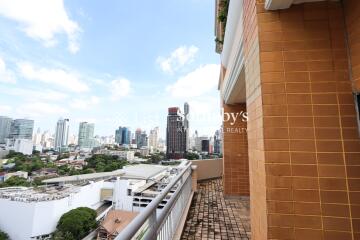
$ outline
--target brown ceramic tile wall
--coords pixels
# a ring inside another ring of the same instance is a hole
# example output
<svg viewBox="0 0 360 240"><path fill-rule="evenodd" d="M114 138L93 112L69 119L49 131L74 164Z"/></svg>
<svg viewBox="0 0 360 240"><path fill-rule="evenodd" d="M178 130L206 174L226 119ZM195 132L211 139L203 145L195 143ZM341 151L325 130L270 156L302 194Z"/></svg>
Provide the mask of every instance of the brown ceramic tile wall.
<svg viewBox="0 0 360 240"><path fill-rule="evenodd" d="M360 92L360 5L358 0L344 0L344 10L346 18L346 23L348 34L348 39L349 45L352 76L353 88L355 91Z"/></svg>
<svg viewBox="0 0 360 240"><path fill-rule="evenodd" d="M348 60L342 4L338 2L323 2L294 5L289 9L278 11L264 11L264 1L258 0L256 8L258 25L261 84L261 100L248 95L248 109L250 116L260 116L263 120L253 123L251 117L248 124L251 190L251 198L260 196L260 200L254 199L251 203L266 205L267 222L259 222L260 213L256 210L251 214L257 219L252 222L254 239L358 239L360 228L360 142L357 129L354 103L348 69ZM254 177L260 172L261 167L253 167L256 153L261 156L261 146L263 138L265 162L257 161L257 165L264 164L266 180L265 186L266 202L262 201L259 184ZM266 233L262 235L257 230L259 225ZM262 133L255 131L263 126ZM252 81L247 75L246 81ZM249 5L255 1L248 0ZM358 41L355 37L353 42Z"/></svg>
<svg viewBox="0 0 360 240"><path fill-rule="evenodd" d="M263 111L261 94L260 81L259 43L256 2L252 0L244 0L243 4L244 6L243 13L244 21L244 49L245 65L247 108L249 116L248 127L249 164L250 186L250 203L252 239L267 239L267 220L266 197L266 192L265 183L266 179L264 159L265 159L264 150L263 129L262 131L263 119Z"/></svg>
<svg viewBox="0 0 360 240"><path fill-rule="evenodd" d="M246 120L242 117L238 117L236 121L234 122L231 120L224 122L223 126L224 136L223 150L224 170L224 194L227 196L249 196L249 172L248 149L246 127ZM246 113L246 104L228 105L224 104L224 112L229 114L233 113L234 114Z"/></svg>

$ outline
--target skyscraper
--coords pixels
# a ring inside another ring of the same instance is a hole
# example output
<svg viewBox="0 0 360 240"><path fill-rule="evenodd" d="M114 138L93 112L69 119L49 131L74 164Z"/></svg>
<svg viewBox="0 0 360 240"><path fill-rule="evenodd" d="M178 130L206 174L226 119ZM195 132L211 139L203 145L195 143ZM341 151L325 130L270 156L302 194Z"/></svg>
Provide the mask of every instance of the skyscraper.
<svg viewBox="0 0 360 240"><path fill-rule="evenodd" d="M142 130L139 128L137 128L135 132L135 144L136 142L138 149L141 143L141 136Z"/></svg>
<svg viewBox="0 0 360 240"><path fill-rule="evenodd" d="M131 132L129 127L122 127L120 126L115 132L115 142L121 145L126 144L126 145L130 144Z"/></svg>
<svg viewBox="0 0 360 240"><path fill-rule="evenodd" d="M69 131L69 119L59 119L57 123L57 124L55 132L55 141L54 145L55 149L56 150L61 152L64 147L65 149L68 145Z"/></svg>
<svg viewBox="0 0 360 240"><path fill-rule="evenodd" d="M154 129L150 130L149 139L149 148L150 146L153 150L157 150L158 148L158 141L159 127L155 127Z"/></svg>
<svg viewBox="0 0 360 240"><path fill-rule="evenodd" d="M94 123L82 122L79 124L78 143L79 147L82 148L89 148L93 147L94 141Z"/></svg>
<svg viewBox="0 0 360 240"><path fill-rule="evenodd" d="M166 138L167 147L166 152L168 158L177 159L184 157L187 150L187 139L186 137L187 133L187 129L185 126L185 117L181 113L180 109L177 107L172 107L168 109L167 123Z"/></svg>
<svg viewBox="0 0 360 240"><path fill-rule="evenodd" d="M216 130L214 137L214 152L215 154L219 154L222 153L221 139L221 135L219 130Z"/></svg>
<svg viewBox="0 0 360 240"><path fill-rule="evenodd" d="M11 125L12 119L8 117L4 116L0 116L0 144L7 142L4 140L9 137Z"/></svg>
<svg viewBox="0 0 360 240"><path fill-rule="evenodd" d="M9 138L14 139L25 139L32 140L33 130L34 126L34 122L33 120L23 119L14 119L11 124Z"/></svg>
<svg viewBox="0 0 360 240"><path fill-rule="evenodd" d="M186 150L188 151L190 148L189 130L189 112L190 108L188 103L186 101L184 104L184 127L186 142Z"/></svg>
<svg viewBox="0 0 360 240"><path fill-rule="evenodd" d="M115 135L115 142L121 145L123 141L122 140L122 127L120 126L117 130L116 128Z"/></svg>

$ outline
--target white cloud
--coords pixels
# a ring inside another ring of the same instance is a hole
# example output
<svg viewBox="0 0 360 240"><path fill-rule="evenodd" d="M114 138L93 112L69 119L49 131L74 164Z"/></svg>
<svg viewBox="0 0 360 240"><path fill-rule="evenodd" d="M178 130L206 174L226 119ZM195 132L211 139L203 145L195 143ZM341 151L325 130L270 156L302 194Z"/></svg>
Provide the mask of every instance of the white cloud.
<svg viewBox="0 0 360 240"><path fill-rule="evenodd" d="M31 0L33 1L25 0L2 0L0 3L0 15L20 23L21 28L29 37L41 41L47 48L57 44L57 40L55 36L58 34L66 34L68 39L68 48L70 52L75 53L79 50L78 40L78 36L81 30L78 24L74 21L70 19L68 14L65 9L63 0Z"/></svg>
<svg viewBox="0 0 360 240"><path fill-rule="evenodd" d="M0 93L3 94L15 96L24 98L28 101L34 101L34 100L38 101L42 100L43 101L59 101L67 98L69 96L68 95L61 92L56 91L47 89L37 90L26 88L13 88L1 87L0 89Z"/></svg>
<svg viewBox="0 0 360 240"><path fill-rule="evenodd" d="M96 123L98 120L95 118L88 118L84 117L86 118L77 118L73 121L76 123L85 122L92 123Z"/></svg>
<svg viewBox="0 0 360 240"><path fill-rule="evenodd" d="M75 109L80 109L84 110L94 106L100 103L100 98L96 96L92 96L88 98L81 98L73 99L71 102L71 107Z"/></svg>
<svg viewBox="0 0 360 240"><path fill-rule="evenodd" d="M179 78L174 84L168 86L166 89L173 97L180 98L184 98L195 97L200 96L216 88L218 82L220 70L220 66L216 64L209 64L200 67L184 76Z"/></svg>
<svg viewBox="0 0 360 240"><path fill-rule="evenodd" d="M185 65L193 61L195 56L199 49L193 45L189 47L185 46L182 46L176 49L171 53L169 57L165 58L166 57L159 57L157 58L157 62L160 66L163 71L167 73L172 73L177 70L178 70Z"/></svg>
<svg viewBox="0 0 360 240"><path fill-rule="evenodd" d="M68 113L68 110L56 104L53 104L41 102L31 102L33 103L28 103L24 104L17 108L17 112L19 115L33 117L40 117L51 115L55 115L57 116L63 114Z"/></svg>
<svg viewBox="0 0 360 240"><path fill-rule="evenodd" d="M0 82L9 83L16 83L16 78L13 72L7 68L7 67L3 59L1 57L0 59Z"/></svg>
<svg viewBox="0 0 360 240"><path fill-rule="evenodd" d="M20 71L23 76L28 79L38 81L49 84L58 86L69 91L76 92L84 92L89 90L88 85L79 79L77 75L71 72L58 68L41 68L35 67L30 63L26 62L22 62L18 64L18 66Z"/></svg>
<svg viewBox="0 0 360 240"><path fill-rule="evenodd" d="M12 109L10 106L6 105L0 105L0 115L2 115L10 113Z"/></svg>
<svg viewBox="0 0 360 240"><path fill-rule="evenodd" d="M112 81L111 82L109 88L111 95L111 99L114 100L118 100L129 95L131 89L130 82L130 81L124 78L119 78Z"/></svg>

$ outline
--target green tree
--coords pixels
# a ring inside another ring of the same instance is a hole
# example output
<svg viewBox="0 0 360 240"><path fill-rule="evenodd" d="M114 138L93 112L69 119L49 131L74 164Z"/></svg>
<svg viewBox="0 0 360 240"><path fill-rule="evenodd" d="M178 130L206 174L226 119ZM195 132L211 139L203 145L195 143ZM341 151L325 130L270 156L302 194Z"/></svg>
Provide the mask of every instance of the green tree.
<svg viewBox="0 0 360 240"><path fill-rule="evenodd" d="M9 240L9 238L8 234L0 230L0 240Z"/></svg>
<svg viewBox="0 0 360 240"><path fill-rule="evenodd" d="M4 187L19 186L28 186L26 187L30 186L30 183L25 179L17 176L13 176L11 177L4 182L5 183L0 184L0 187Z"/></svg>
<svg viewBox="0 0 360 240"><path fill-rule="evenodd" d="M190 152L186 153L186 157L185 158L189 160L193 160L200 159L200 157L197 153L193 153Z"/></svg>
<svg viewBox="0 0 360 240"><path fill-rule="evenodd" d="M79 240L85 237L91 230L95 229L97 225L96 220L97 215L95 210L85 207L79 207L68 212L62 215L57 225L57 229L54 235L54 239L61 240Z"/></svg>

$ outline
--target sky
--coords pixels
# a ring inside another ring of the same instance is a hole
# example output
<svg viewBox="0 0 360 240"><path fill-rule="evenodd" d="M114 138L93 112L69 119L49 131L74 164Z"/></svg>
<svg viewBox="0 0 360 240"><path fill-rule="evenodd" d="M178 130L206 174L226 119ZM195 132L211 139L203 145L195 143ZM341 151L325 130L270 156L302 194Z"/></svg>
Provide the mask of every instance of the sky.
<svg viewBox="0 0 360 240"><path fill-rule="evenodd" d="M35 129L55 131L56 122L60 118L70 118L70 132L77 135L79 122L84 121L95 123L95 134L102 136L114 135L115 129L120 126L129 126L133 132L137 127L147 131L159 125L161 137L165 138L167 107L183 107L184 101L190 104L190 132L198 131L200 135L212 135L221 125L219 93L217 89L219 76L219 55L215 54L214 31L214 1L204 0L133 0L129 1L121 0L92 1L86 0L1 0L0 8L0 114L14 118L26 118L35 120Z"/></svg>

